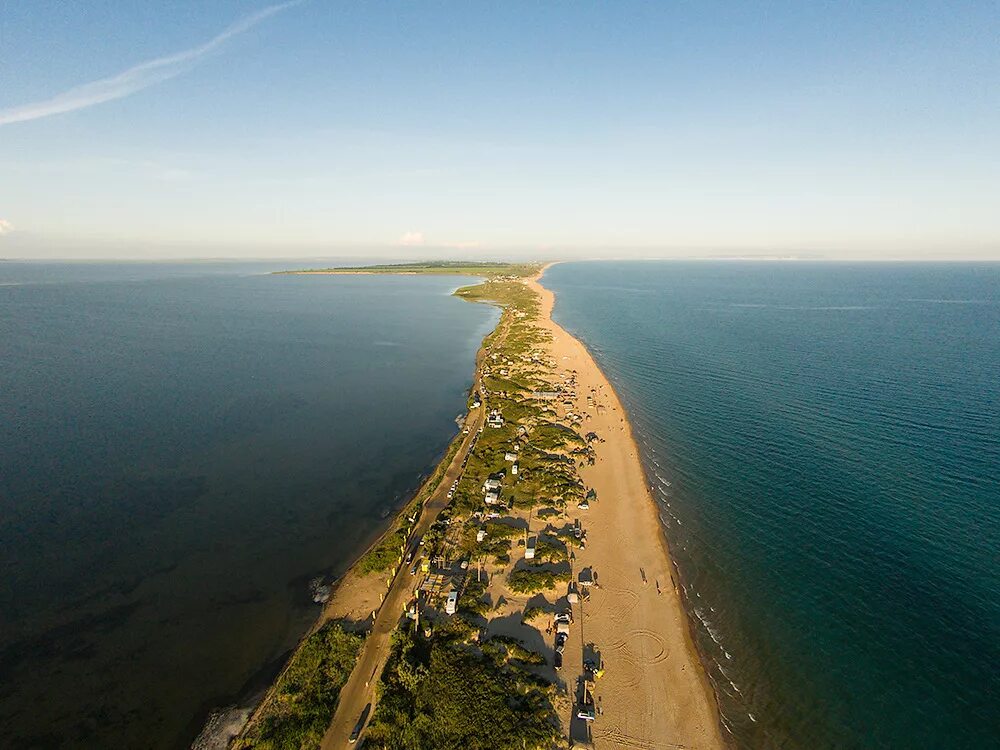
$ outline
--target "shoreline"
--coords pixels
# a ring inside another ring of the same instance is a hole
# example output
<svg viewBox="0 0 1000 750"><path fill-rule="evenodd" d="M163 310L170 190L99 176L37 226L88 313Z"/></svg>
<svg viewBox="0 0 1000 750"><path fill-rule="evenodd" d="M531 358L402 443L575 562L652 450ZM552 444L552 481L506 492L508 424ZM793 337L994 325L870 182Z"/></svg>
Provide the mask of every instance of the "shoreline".
<svg viewBox="0 0 1000 750"><path fill-rule="evenodd" d="M694 713L705 713L694 722L701 723L704 731L702 746L727 747L722 734L723 727L717 694L708 673L708 667L696 645L693 621L683 602L678 586L680 573L670 553L668 540L663 530L655 500L650 492L647 474L628 414L610 381L584 344L552 319L556 293L541 284L545 271L554 264L547 264L537 276L528 282L539 294L542 300L542 313L539 320L558 337L564 337L571 348L578 348L581 366L590 371L591 378L603 389L603 396L609 402L611 414L605 415L606 419L619 415L621 429L608 434L607 443L620 442L625 464L622 468L632 477L624 483L633 485L633 491L617 495L616 500L630 501L630 510L641 516L652 517L652 524L655 529L655 544L672 585L663 591L664 602L683 626L678 631L686 662L692 666L702 700L700 709L691 705ZM598 483L597 477L588 476L595 470L585 467L580 471L595 487ZM581 367L576 369L582 386L586 379ZM597 524L595 541L600 538L601 527ZM599 501L594 508L599 510L603 506ZM642 488L638 494L634 490L635 485ZM685 664L680 664L681 671L685 671Z"/></svg>
<svg viewBox="0 0 1000 750"><path fill-rule="evenodd" d="M552 338L539 344L554 358L558 375L572 372L580 381L580 400L587 385L602 393L593 427L604 436L595 466L580 468L580 475L608 501L597 502L584 514L594 539L578 555L600 575L601 586L593 593L598 612L580 618L586 625L589 639L604 647L612 667L602 683L604 717L593 729L594 748L668 741L679 747L726 748L717 697L694 638L693 624L678 591L674 565L631 426L616 392L585 346L551 319L555 294L539 283L551 262L520 282L537 296L539 309L535 324ZM452 464L456 446L467 442L461 428L411 498L386 520L386 527L366 551L356 558L334 585L321 614L292 650L293 655L308 637L330 621L340 621L348 628L364 633L375 623L371 616L380 612L387 585L384 575L362 573L360 561L392 533L421 497L425 502L434 495ZM241 733L253 726L269 703L274 682L256 705L239 708L250 709ZM485 337L476 356L476 368L470 390L476 388L488 341L500 330L501 322ZM374 276L378 272L305 271L317 275L345 273ZM616 591L630 607L602 600ZM652 586L646 586L646 571L655 576L658 591L650 597ZM465 413L466 425L478 417L476 408ZM620 565L637 561L635 572L628 573ZM641 571L644 586L634 586ZM563 366L566 359L575 367Z"/></svg>
<svg viewBox="0 0 1000 750"><path fill-rule="evenodd" d="M716 724L721 731L720 738L724 747L729 747L736 738L724 721L717 685L711 676L711 668L706 656L697 645L697 619L693 611L687 606L685 598L681 593L684 582L683 572L671 553L669 540L664 523L660 517L660 508L652 492L653 480L650 474L652 470L643 456L640 440L636 438L630 417L616 390L584 342L564 329L552 317L556 296L554 292L541 284L547 269L566 261L554 261L545 265L533 282L552 295L552 306L549 310L548 318L552 325L558 327L567 336L578 343L590 359L590 364L607 386L608 391L613 397L622 415L626 429L625 437L637 459L645 490L645 502L655 515L663 554L667 560L677 606L682 610L687 622L685 644L692 662L698 666L703 689Z"/></svg>

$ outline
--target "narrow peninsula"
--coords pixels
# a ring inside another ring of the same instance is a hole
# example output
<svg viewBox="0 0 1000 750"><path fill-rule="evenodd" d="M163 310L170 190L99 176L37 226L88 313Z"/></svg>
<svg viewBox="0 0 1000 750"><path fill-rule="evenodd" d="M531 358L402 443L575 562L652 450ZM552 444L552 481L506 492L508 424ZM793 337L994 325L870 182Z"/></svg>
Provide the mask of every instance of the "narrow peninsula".
<svg viewBox="0 0 1000 750"><path fill-rule="evenodd" d="M723 748L715 700L693 645L668 552L624 409L611 386L583 345L550 319L554 295L539 284L543 265L456 262L306 270L305 274L384 273L476 275L485 281L454 292L464 300L500 306L499 325L482 343L463 425L439 465L383 535L338 583L323 613L231 746L235 748L343 748L356 741L368 748L416 750L526 748Z"/></svg>

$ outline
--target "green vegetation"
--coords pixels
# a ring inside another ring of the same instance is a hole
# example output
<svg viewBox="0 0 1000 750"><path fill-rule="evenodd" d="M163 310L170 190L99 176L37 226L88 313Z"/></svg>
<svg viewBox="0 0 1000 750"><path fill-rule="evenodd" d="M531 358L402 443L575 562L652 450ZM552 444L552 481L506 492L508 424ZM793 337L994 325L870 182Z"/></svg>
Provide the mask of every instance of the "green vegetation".
<svg viewBox="0 0 1000 750"><path fill-rule="evenodd" d="M409 525L405 516L398 527L391 533L386 534L358 560L358 570L363 574L387 572L399 563L403 555L402 551L409 535Z"/></svg>
<svg viewBox="0 0 1000 750"><path fill-rule="evenodd" d="M569 557L566 545L560 542L551 540L539 539L536 546L535 559L543 562L555 563L568 561Z"/></svg>
<svg viewBox="0 0 1000 750"><path fill-rule="evenodd" d="M367 747L385 750L496 750L503 747L536 750L560 747L562 742L552 701L555 689L544 681L490 649L479 651L463 642L437 637L430 641L416 640L409 632L399 631L394 638L393 650L380 681L380 698L367 732Z"/></svg>
<svg viewBox="0 0 1000 750"><path fill-rule="evenodd" d="M541 607L537 606L532 606L525 609L522 614L522 622L527 623L545 614L545 610Z"/></svg>
<svg viewBox="0 0 1000 750"><path fill-rule="evenodd" d="M549 570L526 568L513 571L508 580L508 585L513 592L524 594L535 593L555 588L557 583L570 581L570 574L566 572L557 573Z"/></svg>
<svg viewBox="0 0 1000 750"><path fill-rule="evenodd" d="M353 267L348 266L275 272L281 274L321 273L326 274L411 274L434 275L461 275L494 277L511 276L520 278L533 276L539 272L541 265L534 263L479 262L461 261L430 261L415 263L381 264Z"/></svg>
<svg viewBox="0 0 1000 750"><path fill-rule="evenodd" d="M457 603L458 612L464 615L468 615L484 617L488 611L488 606L486 602L483 598L486 591L486 586L484 582L472 579L465 586Z"/></svg>
<svg viewBox="0 0 1000 750"><path fill-rule="evenodd" d="M544 655L528 648L519 640L510 636L494 635L483 647L484 651L492 650L498 656L507 660L513 659L529 665L545 665L547 661Z"/></svg>
<svg viewBox="0 0 1000 750"><path fill-rule="evenodd" d="M353 668L364 639L359 635L344 631L338 623L330 622L306 638L274 685L257 717L231 745L232 750L307 750L320 747L321 740L332 718L340 691Z"/></svg>

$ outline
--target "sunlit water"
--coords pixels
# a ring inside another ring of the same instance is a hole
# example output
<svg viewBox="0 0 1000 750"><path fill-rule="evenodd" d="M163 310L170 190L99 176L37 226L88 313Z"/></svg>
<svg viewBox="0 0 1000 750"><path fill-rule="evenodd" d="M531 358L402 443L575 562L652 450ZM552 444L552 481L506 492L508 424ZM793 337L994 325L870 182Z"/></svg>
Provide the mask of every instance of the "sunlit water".
<svg viewBox="0 0 1000 750"><path fill-rule="evenodd" d="M996 748L1000 728L1000 265L867 265L638 262L566 264L550 269L543 282L558 294L554 317L589 346L614 383L631 414L705 661L720 697L724 720L740 746L750 748Z"/></svg>

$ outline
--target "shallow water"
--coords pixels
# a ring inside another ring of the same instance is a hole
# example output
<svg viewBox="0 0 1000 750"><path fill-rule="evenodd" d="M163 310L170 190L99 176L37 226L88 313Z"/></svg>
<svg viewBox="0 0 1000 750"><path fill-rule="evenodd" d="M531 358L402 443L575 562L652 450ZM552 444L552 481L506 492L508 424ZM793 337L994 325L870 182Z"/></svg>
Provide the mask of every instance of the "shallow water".
<svg viewBox="0 0 1000 750"><path fill-rule="evenodd" d="M266 275L266 264L1 264L0 274L0 570L0 747L186 747L208 708L231 700L266 663L279 657L319 613L308 597L308 580L319 573L339 574L386 522L383 514L403 500L457 431L455 416L464 410L479 342L497 321L496 310L449 296L465 279L405 277L307 277Z"/></svg>
<svg viewBox="0 0 1000 750"><path fill-rule="evenodd" d="M725 722L742 748L994 748L1000 732L1000 364L1000 265L634 262L565 264L550 268L543 281L558 294L554 318L588 345L619 391L633 422L694 622L699 645L720 697Z"/></svg>

